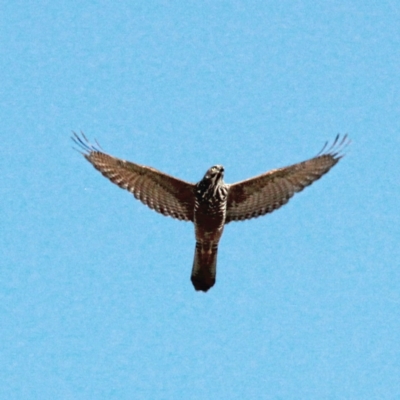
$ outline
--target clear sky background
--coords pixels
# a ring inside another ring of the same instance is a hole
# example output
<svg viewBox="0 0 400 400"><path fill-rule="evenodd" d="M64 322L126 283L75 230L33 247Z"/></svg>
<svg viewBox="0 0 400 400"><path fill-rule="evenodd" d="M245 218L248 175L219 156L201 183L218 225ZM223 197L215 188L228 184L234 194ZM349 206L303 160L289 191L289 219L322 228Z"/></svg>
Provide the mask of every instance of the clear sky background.
<svg viewBox="0 0 400 400"><path fill-rule="evenodd" d="M400 399L400 192L399 188L400 114L400 7L398 1L151 1L15 1L0 5L0 118L1 124L0 175L0 399ZM229 183L310 158L339 133L348 133L352 140L346 156L333 170L278 211L258 219L227 225L220 245L216 285L207 294L195 292L189 280L194 250L193 225L156 214L101 176L72 148L71 131L83 131L92 141L95 137L108 153L158 169L191 182L198 182L210 165L224 164Z"/></svg>

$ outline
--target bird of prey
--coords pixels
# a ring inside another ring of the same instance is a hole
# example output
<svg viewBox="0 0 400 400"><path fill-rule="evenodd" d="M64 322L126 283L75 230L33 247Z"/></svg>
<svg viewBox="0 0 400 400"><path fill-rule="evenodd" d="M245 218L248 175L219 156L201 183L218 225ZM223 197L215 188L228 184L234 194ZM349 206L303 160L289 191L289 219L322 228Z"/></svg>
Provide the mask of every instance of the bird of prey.
<svg viewBox="0 0 400 400"><path fill-rule="evenodd" d="M152 168L117 158L103 152L99 144L92 145L83 133L79 136L74 132L72 139L78 145L83 156L99 171L112 182L131 193L144 204L163 215L194 223L196 244L191 277L195 290L207 292L215 283L218 244L226 224L232 221L240 221L257 217L272 212L288 202L291 197L323 176L343 157L343 150L349 142L346 134L342 139L338 135L330 147L326 144L318 155L306 161L282 168L273 170L252 178L232 184L226 184L223 179L224 175L224 168L221 164L211 167L197 184L190 183L171 176Z"/></svg>

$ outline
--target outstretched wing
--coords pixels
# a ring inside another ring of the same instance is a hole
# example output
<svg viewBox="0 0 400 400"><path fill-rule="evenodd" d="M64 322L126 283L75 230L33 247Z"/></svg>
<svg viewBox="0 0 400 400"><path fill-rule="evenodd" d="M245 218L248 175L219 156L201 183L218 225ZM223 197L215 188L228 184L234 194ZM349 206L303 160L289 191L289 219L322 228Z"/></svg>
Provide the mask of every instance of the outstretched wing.
<svg viewBox="0 0 400 400"><path fill-rule="evenodd" d="M152 209L164 215L179 219L180 220L193 221L194 203L194 189L195 185L175 178L150 167L142 166L131 162L116 158L104 153L98 148L89 143L83 132L81 137L74 133L72 139L81 149L85 158L98 170L111 181L120 187L129 191L139 200Z"/></svg>
<svg viewBox="0 0 400 400"><path fill-rule="evenodd" d="M283 168L270 171L266 173L253 178L230 185L228 192L226 223L253 218L272 212L288 202L295 193L299 192L320 178L330 170L343 156L341 152L349 143L346 134L340 141L339 134L330 148L326 149L327 143L318 155L312 159Z"/></svg>

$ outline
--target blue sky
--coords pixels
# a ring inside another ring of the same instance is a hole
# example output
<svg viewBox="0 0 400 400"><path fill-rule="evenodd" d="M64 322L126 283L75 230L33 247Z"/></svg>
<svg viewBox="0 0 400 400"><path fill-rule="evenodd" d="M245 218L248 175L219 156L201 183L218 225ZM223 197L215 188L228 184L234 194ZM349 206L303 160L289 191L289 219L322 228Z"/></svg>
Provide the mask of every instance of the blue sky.
<svg viewBox="0 0 400 400"><path fill-rule="evenodd" d="M0 204L2 217L0 287L0 399L400 399L400 278L399 155L400 143L400 10L396 1L270 1L164 1L110 2L73 2L15 1L1 4L0 44L1 84ZM224 164L228 183L310 158L339 133L348 133L353 141L344 159L326 176L274 213L255 220L227 225L220 245L216 285L207 294L195 292L189 280L194 250L194 226L154 213L102 177L72 148L71 131L83 131L91 139L96 138L108 153L156 168L195 183L212 164Z"/></svg>

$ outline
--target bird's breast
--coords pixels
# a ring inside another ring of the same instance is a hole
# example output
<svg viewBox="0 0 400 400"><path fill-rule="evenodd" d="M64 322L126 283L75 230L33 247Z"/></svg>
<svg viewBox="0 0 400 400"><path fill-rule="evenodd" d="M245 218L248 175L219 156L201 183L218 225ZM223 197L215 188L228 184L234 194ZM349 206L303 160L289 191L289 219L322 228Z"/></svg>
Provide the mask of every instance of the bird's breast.
<svg viewBox="0 0 400 400"><path fill-rule="evenodd" d="M218 241L222 233L225 222L226 214L226 202L220 203L219 204L205 203L207 204L195 202L194 222L196 235L197 240L205 240Z"/></svg>
<svg viewBox="0 0 400 400"><path fill-rule="evenodd" d="M227 196L227 188L222 184L217 184L215 185L206 181L202 181L198 184L195 196L194 221L196 236L197 240L218 241L222 233L226 218Z"/></svg>

